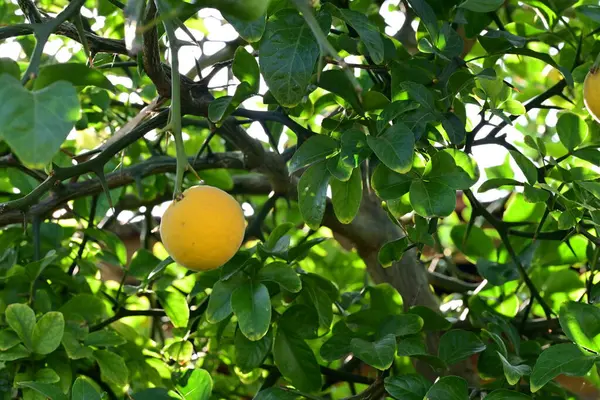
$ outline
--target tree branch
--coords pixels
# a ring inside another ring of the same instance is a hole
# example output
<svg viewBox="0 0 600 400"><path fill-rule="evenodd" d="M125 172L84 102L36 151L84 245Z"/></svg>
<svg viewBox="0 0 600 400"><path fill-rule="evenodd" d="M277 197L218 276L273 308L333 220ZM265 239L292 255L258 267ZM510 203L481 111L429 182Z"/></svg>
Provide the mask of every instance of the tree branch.
<svg viewBox="0 0 600 400"><path fill-rule="evenodd" d="M165 310L159 309L137 310L132 310L121 308L115 315L89 328L89 332L98 331L123 318L133 316L148 316L159 317L166 316Z"/></svg>

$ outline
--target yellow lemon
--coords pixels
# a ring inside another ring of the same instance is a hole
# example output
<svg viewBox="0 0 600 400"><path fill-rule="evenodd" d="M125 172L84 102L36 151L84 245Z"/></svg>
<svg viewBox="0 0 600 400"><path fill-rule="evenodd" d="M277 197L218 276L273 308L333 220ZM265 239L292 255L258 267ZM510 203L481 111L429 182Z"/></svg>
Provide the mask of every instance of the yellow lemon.
<svg viewBox="0 0 600 400"><path fill-rule="evenodd" d="M160 228L160 232L163 244L170 256L179 264L193 270L205 271L217 268L225 263L234 256L242 243L245 229L245 221L243 212L238 202L226 192L210 186L196 186L190 188L183 193L183 198L172 202L163 215Z"/></svg>
<svg viewBox="0 0 600 400"><path fill-rule="evenodd" d="M587 109L590 114L596 121L600 122L600 69L590 70L590 71L587 75L584 82L584 103Z"/></svg>

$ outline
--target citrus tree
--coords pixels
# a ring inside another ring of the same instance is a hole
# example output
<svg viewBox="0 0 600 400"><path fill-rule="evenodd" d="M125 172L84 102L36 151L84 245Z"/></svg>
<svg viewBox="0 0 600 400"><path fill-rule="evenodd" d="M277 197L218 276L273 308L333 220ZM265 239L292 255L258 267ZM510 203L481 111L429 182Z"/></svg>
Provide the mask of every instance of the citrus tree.
<svg viewBox="0 0 600 400"><path fill-rule="evenodd" d="M93 400L98 399L334 399L463 400L599 398L600 311L595 304L600 298L600 168L600 74L598 70L600 7L596 0L321 0L185 1L170 0L11 0L0 3L0 299L0 392L3 399Z"/></svg>

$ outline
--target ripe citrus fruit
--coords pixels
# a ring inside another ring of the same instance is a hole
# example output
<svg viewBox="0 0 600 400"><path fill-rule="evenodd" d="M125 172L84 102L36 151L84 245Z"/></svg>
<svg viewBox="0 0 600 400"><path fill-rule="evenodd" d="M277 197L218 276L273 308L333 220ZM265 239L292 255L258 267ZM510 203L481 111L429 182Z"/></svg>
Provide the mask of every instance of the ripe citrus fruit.
<svg viewBox="0 0 600 400"><path fill-rule="evenodd" d="M592 69L587 75L584 82L584 103L587 109L590 114L596 121L600 122L600 69Z"/></svg>
<svg viewBox="0 0 600 400"><path fill-rule="evenodd" d="M243 240L245 228L245 221L243 212L238 202L226 192L210 186L196 186L184 191L182 199L173 201L163 215L160 228L160 232L163 244L170 256L179 264L193 270L205 271L217 268L225 263L233 257L239 248Z"/></svg>

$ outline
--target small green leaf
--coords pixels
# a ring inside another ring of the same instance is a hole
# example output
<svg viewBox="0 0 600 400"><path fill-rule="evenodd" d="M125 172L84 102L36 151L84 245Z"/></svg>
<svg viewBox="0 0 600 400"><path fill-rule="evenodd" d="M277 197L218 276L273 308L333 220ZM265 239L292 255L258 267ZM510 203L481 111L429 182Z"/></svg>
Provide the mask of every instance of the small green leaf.
<svg viewBox="0 0 600 400"><path fill-rule="evenodd" d="M423 400L432 383L422 376L415 374L405 374L407 375L394 376L390 376L385 379L384 383L386 391L393 397L398 400Z"/></svg>
<svg viewBox="0 0 600 400"><path fill-rule="evenodd" d="M65 303L59 310L65 317L68 320L71 316L76 315L80 318L82 317L90 324L91 324L103 318L106 313L106 308L103 301L100 298L93 295L83 293L85 294L78 294Z"/></svg>
<svg viewBox="0 0 600 400"><path fill-rule="evenodd" d="M209 400L211 396L213 387L213 381L210 374L206 369L196 368L190 373L188 373L186 377L178 383L177 387L178 391L182 396L184 400Z"/></svg>
<svg viewBox="0 0 600 400"><path fill-rule="evenodd" d="M100 369L102 379L119 386L123 386L127 384L129 380L129 372L126 364L123 358L116 353L106 350L97 350L93 352L93 357L97 362Z"/></svg>
<svg viewBox="0 0 600 400"><path fill-rule="evenodd" d="M238 329L236 332L234 341L236 361L236 365L244 372L249 372L260 366L267 355L270 352L273 341L273 337L272 330L269 330L267 334L257 341L251 341Z"/></svg>
<svg viewBox="0 0 600 400"><path fill-rule="evenodd" d="M398 123L385 130L383 134L377 137L371 136L366 137L369 146L377 156L383 164L392 170L399 173L405 173L411 170L413 162L415 139L413 132L405 125L401 123Z"/></svg>
<svg viewBox="0 0 600 400"><path fill-rule="evenodd" d="M442 217L449 216L454 210L456 206L456 194L455 190L444 184L436 181L428 182L421 180L415 180L411 183L410 190L410 202L416 213L424 217Z"/></svg>
<svg viewBox="0 0 600 400"><path fill-rule="evenodd" d="M272 387L259 391L253 399L254 400L298 400L298 396L296 394L278 387Z"/></svg>
<svg viewBox="0 0 600 400"><path fill-rule="evenodd" d="M266 14L262 15L255 20L249 21L242 20L233 16L226 12L222 11L221 12L223 16L234 28L243 39L250 43L258 42L262 37L265 30L266 22Z"/></svg>
<svg viewBox="0 0 600 400"><path fill-rule="evenodd" d="M442 125L451 143L459 145L465 140L466 134L465 125L456 115L452 113L448 113L442 121Z"/></svg>
<svg viewBox="0 0 600 400"><path fill-rule="evenodd" d="M345 72L339 69L333 69L322 72L318 84L322 88L339 96L350 104L359 114L363 114L364 110L353 83L349 79Z"/></svg>
<svg viewBox="0 0 600 400"><path fill-rule="evenodd" d="M533 203L545 203L549 199L550 195L548 191L534 187L528 184L524 184L524 198L526 202Z"/></svg>
<svg viewBox="0 0 600 400"><path fill-rule="evenodd" d="M21 341L18 335L13 331L8 329L0 330L0 351L5 351L17 345Z"/></svg>
<svg viewBox="0 0 600 400"><path fill-rule="evenodd" d="M564 374L572 376L584 376L592 367L596 357L581 349L577 345L570 343L563 343L554 345L544 350L538 358L531 373L530 382L531 392L534 393L538 391L550 381L560 374Z"/></svg>
<svg viewBox="0 0 600 400"><path fill-rule="evenodd" d="M435 13L433 9L426 0L408 0L408 2L418 16L424 24L428 32L433 39L437 39L438 33L438 20Z"/></svg>
<svg viewBox="0 0 600 400"><path fill-rule="evenodd" d="M525 394L505 389L498 389L488 394L485 398L485 400L531 400L532 398Z"/></svg>
<svg viewBox="0 0 600 400"><path fill-rule="evenodd" d="M18 80L4 73L0 78L0 98L10 98L12 101L0 103L0 137L4 139L19 158L22 163L31 168L43 168L50 163L76 122L80 116L80 106L75 88L69 83L65 81L58 81L40 90L32 92L25 89Z"/></svg>
<svg viewBox="0 0 600 400"><path fill-rule="evenodd" d="M446 364L451 365L463 360L474 354L480 353L486 349L485 344L472 332L461 330L450 330L441 337L439 345L439 356Z"/></svg>
<svg viewBox="0 0 600 400"><path fill-rule="evenodd" d="M499 352L497 352L498 356L500 359L503 365L504 374L506 378L509 385L515 385L522 379L520 378L526 375L529 375L531 371L531 367L527 365L523 364L519 365L513 365Z"/></svg>
<svg viewBox="0 0 600 400"><path fill-rule="evenodd" d="M119 335L116 331L109 329L105 329L93 332L86 336L84 343L86 346L105 347L110 347L119 346L126 343L127 341L123 336Z"/></svg>
<svg viewBox="0 0 600 400"><path fill-rule="evenodd" d="M436 382L433 385L426 394L425 399L428 400L468 400L469 398L467 382L462 378L455 376L446 376L441 378Z"/></svg>
<svg viewBox="0 0 600 400"><path fill-rule="evenodd" d="M362 179L360 167L353 170L351 177L348 181L343 182L335 178L331 180L332 200L334 212L338 220L344 224L350 224L358 212L362 197Z"/></svg>
<svg viewBox="0 0 600 400"><path fill-rule="evenodd" d="M371 342L358 338L351 339L350 347L355 356L370 365L380 370L385 370L390 367L394 359L396 351L396 337L392 334L388 334L379 340Z"/></svg>
<svg viewBox="0 0 600 400"><path fill-rule="evenodd" d="M208 303L206 316L209 323L215 324L222 321L232 313L231 300L231 295L237 286L238 283L231 280L226 281L218 281L213 287Z"/></svg>
<svg viewBox="0 0 600 400"><path fill-rule="evenodd" d="M410 174L405 175L396 173L382 164L379 164L375 169L371 178L371 186L378 196L383 200L390 200L397 199L409 192L411 183L416 177L416 175Z"/></svg>
<svg viewBox="0 0 600 400"><path fill-rule="evenodd" d="M338 141L326 135L313 135L307 139L293 155L290 161L288 168L289 173L291 174L302 168L309 166L317 162L324 160L338 151L340 145Z"/></svg>
<svg viewBox="0 0 600 400"><path fill-rule="evenodd" d="M577 147L585 140L588 134L588 124L579 116L572 113L563 113L558 119L556 129L561 142L570 151L574 150Z"/></svg>
<svg viewBox="0 0 600 400"><path fill-rule="evenodd" d="M194 346L190 341L186 340L180 340L172 343L164 349L165 355L179 364L183 365L187 363L191 360L194 353Z"/></svg>
<svg viewBox="0 0 600 400"><path fill-rule="evenodd" d="M341 161L349 165L354 168L358 167L358 166L372 154L372 150L369 148L366 135L360 130L352 128L343 132L341 138L341 152L340 157Z"/></svg>
<svg viewBox="0 0 600 400"><path fill-rule="evenodd" d="M141 248L136 251L133 255L129 265L129 275L142 279L152 273L154 269L156 269L158 265L164 264L148 250ZM162 268L166 268L165 264Z"/></svg>
<svg viewBox="0 0 600 400"><path fill-rule="evenodd" d="M239 327L243 334L250 340L254 341L259 340L268 332L271 320L271 302L268 290L264 284L249 281L240 286L232 293L231 300L231 307L238 320Z"/></svg>
<svg viewBox="0 0 600 400"><path fill-rule="evenodd" d="M518 151L514 150L510 150L509 152L525 176L530 185L536 184L538 175L537 174L537 169L533 162L528 158Z"/></svg>
<svg viewBox="0 0 600 400"><path fill-rule="evenodd" d="M559 317L559 321L562 329L566 336L578 345L596 352L600 352L600 309L594 305L570 301L563 304L560 310Z"/></svg>
<svg viewBox="0 0 600 400"><path fill-rule="evenodd" d="M492 189L496 189L505 186L522 186L522 183L513 179L507 178L492 178L483 183L478 189L478 193L482 193Z"/></svg>
<svg viewBox="0 0 600 400"><path fill-rule="evenodd" d="M298 201L301 215L309 227L316 230L320 225L324 215L326 206L326 199L327 189L331 175L327 169L325 160L309 167L303 174L298 183Z"/></svg>
<svg viewBox="0 0 600 400"><path fill-rule="evenodd" d="M18 386L32 389L36 392L41 394L44 398L52 400L68 400L67 396L62 393L61 389L57 386L50 384L35 382L24 381L26 382L18 382Z"/></svg>
<svg viewBox="0 0 600 400"><path fill-rule="evenodd" d="M17 79L21 78L20 77L21 73L18 63L10 58L4 57L0 57L0 74L7 74Z"/></svg>
<svg viewBox="0 0 600 400"><path fill-rule="evenodd" d="M299 292L302 288L302 284L297 272L290 266L282 262L273 262L268 264L260 270L257 277L262 281L270 281L278 283L282 288L293 293Z"/></svg>
<svg viewBox="0 0 600 400"><path fill-rule="evenodd" d="M42 316L35 326L32 335L32 350L38 354L48 354L57 349L61 342L63 337L65 325L63 314L59 312L48 312Z"/></svg>
<svg viewBox="0 0 600 400"><path fill-rule="evenodd" d="M313 339L318 336L319 322L319 317L316 309L304 304L295 304L285 311L278 321L278 325L279 329L285 329L304 339Z"/></svg>
<svg viewBox="0 0 600 400"><path fill-rule="evenodd" d="M262 74L272 94L280 105L287 107L293 107L300 103L305 94L311 79L317 59L320 53L319 46L310 29L298 12L290 7L278 11L269 17L263 38L260 43L259 54L259 63ZM323 21L328 31L331 21Z"/></svg>
<svg viewBox="0 0 600 400"><path fill-rule="evenodd" d="M504 111L512 115L523 115L526 113L526 109L524 105L520 102L516 100L509 99L502 103L499 107L499 109Z"/></svg>
<svg viewBox="0 0 600 400"><path fill-rule="evenodd" d="M392 334L398 337L413 335L421 331L424 325L424 321L420 316L413 314L402 314L398 315L391 315L386 319L379 330L379 335L382 336Z"/></svg>
<svg viewBox="0 0 600 400"><path fill-rule="evenodd" d="M250 86L251 91L254 93L258 92L260 74L258 65L254 57L243 47L238 47L235 53L232 67L232 71L235 77L241 82L247 82Z"/></svg>
<svg viewBox="0 0 600 400"><path fill-rule="evenodd" d="M305 275L302 277L303 285L302 293L305 293L308 297L310 301L314 306L317 312L319 319L319 325L325 329L329 329L333 320L333 315L332 306L333 300L322 285L320 280L314 279L315 275ZM318 277L322 279L324 278Z"/></svg>
<svg viewBox="0 0 600 400"><path fill-rule="evenodd" d="M499 8L504 2L504 0L466 0L458 7L464 8L471 11L482 13L492 12Z"/></svg>
<svg viewBox="0 0 600 400"><path fill-rule="evenodd" d="M100 70L91 68L82 63L59 63L46 65L40 68L39 74L34 81L34 90L39 90L48 86L58 81L68 81L74 86L93 86L111 91L116 94L116 89L107 77Z"/></svg>
<svg viewBox="0 0 600 400"><path fill-rule="evenodd" d="M483 229L475 225L471 226L467 236L468 225L464 224L459 225L455 225L450 232L450 236L455 246L459 250L465 255L475 260L480 258L493 259L496 253L496 248L491 238L487 235Z"/></svg>
<svg viewBox="0 0 600 400"><path fill-rule="evenodd" d="M59 376L53 369L49 368L43 368L39 370L35 373L35 375L34 380L37 382L51 384L56 383L60 381L60 377Z"/></svg>
<svg viewBox="0 0 600 400"><path fill-rule="evenodd" d="M88 382L88 378L84 377L78 377L75 381L71 390L71 400L101 400L102 396L101 395L92 384Z"/></svg>
<svg viewBox="0 0 600 400"><path fill-rule="evenodd" d="M186 297L181 293L177 291L158 291L157 294L158 298L167 315L175 327L186 327L188 323L190 313Z"/></svg>
<svg viewBox="0 0 600 400"><path fill-rule="evenodd" d="M208 116L209 120L215 123L219 123L223 119L228 116L231 111L232 111L230 106L233 100L233 96L222 96L210 102L208 109Z"/></svg>
<svg viewBox="0 0 600 400"><path fill-rule="evenodd" d="M12 361L23 358L28 357L31 353L26 347L21 344L17 344L17 345L12 347L5 351L0 351L0 361Z"/></svg>
<svg viewBox="0 0 600 400"><path fill-rule="evenodd" d="M414 306L407 312L420 316L424 322L423 331L441 331L449 329L452 325L450 321L449 321L439 314L431 309L427 307L421 306Z"/></svg>
<svg viewBox="0 0 600 400"><path fill-rule="evenodd" d="M292 385L302 391L309 392L316 391L321 388L322 380L319 365L315 356L311 349L302 338L286 330L279 329L276 335L273 348L273 353L274 361L279 370L286 379L290 381Z"/></svg>
<svg viewBox="0 0 600 400"><path fill-rule="evenodd" d="M11 328L12 328L27 347L32 348L32 336L36 322L35 313L28 305L15 303L15 304L11 304L6 308L5 315L6 321Z"/></svg>
<svg viewBox="0 0 600 400"><path fill-rule="evenodd" d="M378 256L378 261L384 268L389 267L395 262L400 261L409 245L409 241L407 237L404 237L399 239L385 243L379 251Z"/></svg>

